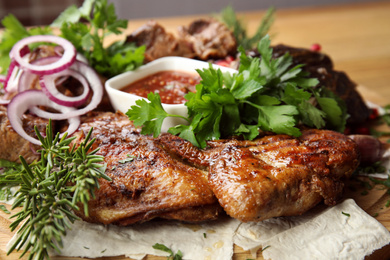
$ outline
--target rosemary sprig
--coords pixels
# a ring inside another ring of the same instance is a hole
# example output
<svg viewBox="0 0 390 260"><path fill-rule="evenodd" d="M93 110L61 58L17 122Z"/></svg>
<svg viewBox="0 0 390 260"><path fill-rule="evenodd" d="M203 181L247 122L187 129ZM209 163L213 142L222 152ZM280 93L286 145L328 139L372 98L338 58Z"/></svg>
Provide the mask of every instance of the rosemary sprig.
<svg viewBox="0 0 390 260"><path fill-rule="evenodd" d="M42 144L40 161L36 161L28 165L24 158L20 157L22 167L20 171L5 171L3 176L0 180L0 188L9 185L16 185L20 186L11 209L22 207L20 211L10 217L17 219L9 226L12 231L20 227L17 232L18 237L11 246L7 254L9 254L16 249L18 251L23 249L23 256L30 250L29 259L44 259L49 258L49 251L54 250L59 252L63 245L62 238L75 220L79 219L73 212L84 209L84 214L88 216L88 201L94 197L94 190L99 188L98 178L110 179L105 173L105 164L102 163L105 158L96 154L98 150L89 151L96 139L91 139L92 127L84 141L77 148L69 145L75 138L67 138L66 134L60 138L59 134L52 135L51 122L46 129L46 138L42 137L36 127L35 131Z"/></svg>
<svg viewBox="0 0 390 260"><path fill-rule="evenodd" d="M271 7L267 11L256 31L251 37L249 37L246 29L242 21L238 19L233 8L230 6L228 6L222 10L220 16L221 21L232 31L237 41L238 46L242 46L245 50L249 50L254 48L259 41L266 35L270 28L274 20L275 9Z"/></svg>

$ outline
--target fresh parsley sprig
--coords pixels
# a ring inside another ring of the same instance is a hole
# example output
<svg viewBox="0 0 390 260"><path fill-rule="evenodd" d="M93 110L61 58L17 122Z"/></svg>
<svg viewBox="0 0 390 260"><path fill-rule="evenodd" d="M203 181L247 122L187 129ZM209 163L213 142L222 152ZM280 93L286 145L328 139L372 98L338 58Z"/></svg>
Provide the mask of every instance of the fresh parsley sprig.
<svg viewBox="0 0 390 260"><path fill-rule="evenodd" d="M188 100L185 104L188 110L188 117L189 125L179 125L171 128L167 131L183 138L202 148L206 146L206 141L228 137L234 135L241 135L248 139L253 139L259 135L259 130L297 136L301 134L298 125L304 124L310 127L321 128L325 127L343 131L346 121L346 112L343 102L327 89L318 86L318 80L313 78L307 78L307 74L302 70L302 65L292 67L292 57L288 54L275 59L272 56L269 37L265 36L258 44L258 48L261 58L246 56L244 48L238 48L241 53L239 72L234 74L224 73L215 69L210 65L209 69L197 70L203 80L197 85L195 93L189 93L184 97ZM169 116L163 108L158 94L152 93L148 95L148 101L138 102L133 106L126 113L130 120L134 120L135 126L143 126L142 132L156 136L160 133L163 120Z"/></svg>
<svg viewBox="0 0 390 260"><path fill-rule="evenodd" d="M63 37L69 40L76 47L77 51L85 56L92 67L100 74L107 77L111 77L117 75L126 71L133 70L143 64L145 47L146 46L136 47L134 43L127 43L123 40L114 42L107 47L104 45L106 36L113 34L121 34L128 24L128 20L118 19L113 4L108 4L106 0L85 0L82 6L78 8L74 5L69 7L53 22L51 26L60 28Z"/></svg>
<svg viewBox="0 0 390 260"><path fill-rule="evenodd" d="M110 179L105 173L104 157L96 154L98 150L89 151L95 140L91 138L92 128L85 139L77 148L74 146L70 147L71 143L75 138L67 138L66 134L60 138L58 134L53 136L50 122L45 132L47 137L43 138L36 127L35 131L42 144L41 157L40 161L36 161L28 165L24 158L20 156L21 166L20 171L6 171L0 180L0 188L6 187L10 185L19 186L12 209L21 207L20 211L10 217L17 219L9 226L13 232L20 226L17 232L18 236L9 249L8 254L15 250L24 250L23 255L30 251L29 259L41 259L48 258L50 249L60 252L62 245L62 237L66 235L67 230L73 222L79 218L75 215L74 211L84 210L84 214L88 216L88 201L94 197L94 191L99 188L99 178Z"/></svg>

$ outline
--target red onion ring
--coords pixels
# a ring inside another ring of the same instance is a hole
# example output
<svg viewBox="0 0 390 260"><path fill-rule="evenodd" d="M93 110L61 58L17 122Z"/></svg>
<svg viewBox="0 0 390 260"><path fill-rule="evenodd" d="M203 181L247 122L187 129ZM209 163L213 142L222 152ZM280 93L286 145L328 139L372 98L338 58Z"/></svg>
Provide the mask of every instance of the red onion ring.
<svg viewBox="0 0 390 260"><path fill-rule="evenodd" d="M4 94L5 93L4 89L4 85L6 81L6 76L4 75L0 75L0 83L4 84L3 85L3 88L0 88L0 94ZM0 105L5 105L9 104L10 100L8 100L4 99L5 95L0 95Z"/></svg>
<svg viewBox="0 0 390 260"><path fill-rule="evenodd" d="M41 76L40 80L40 84L44 93L53 101L61 105L69 107L77 107L83 104L87 101L89 94L89 86L87 80L78 72L74 70L70 69L65 70L51 75ZM55 80L58 78L65 76L70 76L78 80L82 84L83 88L83 92L81 95L74 97L70 97L65 95L58 91Z"/></svg>
<svg viewBox="0 0 390 260"><path fill-rule="evenodd" d="M35 74L42 75L47 75L55 73L61 71L70 67L76 58L76 50L72 43L65 39L57 36L47 35L35 35L23 39L17 42L10 51L10 55L11 59L14 59L18 66L24 70L29 71ZM21 51L29 44L37 42L48 42L60 45L64 48L64 52L60 59L55 62L51 64L43 65L34 65L23 59L24 51Z"/></svg>
<svg viewBox="0 0 390 260"><path fill-rule="evenodd" d="M14 82L14 73L15 75L17 71L15 71L17 63L16 64L15 60L11 60L7 73L4 83L3 82L3 87L5 92L11 92L8 88L10 81Z"/></svg>
<svg viewBox="0 0 390 260"><path fill-rule="evenodd" d="M35 82L33 81L37 79L38 79L38 75L32 73L28 71L23 71L19 79L18 84L18 92L21 92L31 88L31 83ZM42 58L32 61L31 64L38 65L40 66L43 65L51 64L59 60L62 57L56 56L52 56L48 57Z"/></svg>
<svg viewBox="0 0 390 260"><path fill-rule="evenodd" d="M41 145L41 142L37 139L27 134L23 128L22 115L28 110L35 106L40 105L48 107L51 107L60 111L64 114L68 114L68 118L69 125L67 131L69 135L77 130L80 123L80 117L69 117L69 114L72 113L72 108L61 106L58 105L49 99L42 91L38 90L28 90L17 94L11 101L8 106L7 111L8 118L11 125L14 130L21 136L25 139L34 144Z"/></svg>
<svg viewBox="0 0 390 260"><path fill-rule="evenodd" d="M72 67L74 69L84 76L89 83L93 94L90 103L86 106L77 110L73 111L69 115L53 113L42 110L40 108L36 107L31 108L30 111L40 117L46 118L50 118L54 120L62 120L71 117L79 116L84 114L96 108L101 101L103 96L103 87L99 77L93 69L84 63L79 61L75 61ZM57 106L61 106L58 103Z"/></svg>

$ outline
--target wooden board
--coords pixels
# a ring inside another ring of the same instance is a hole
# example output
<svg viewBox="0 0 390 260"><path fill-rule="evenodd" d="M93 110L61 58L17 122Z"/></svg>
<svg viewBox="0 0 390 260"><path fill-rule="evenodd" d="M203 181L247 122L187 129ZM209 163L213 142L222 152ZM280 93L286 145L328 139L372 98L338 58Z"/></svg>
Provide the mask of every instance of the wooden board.
<svg viewBox="0 0 390 260"><path fill-rule="evenodd" d="M370 87L370 89L359 87L360 91L366 99L381 105L390 103L385 97L390 97L390 90L389 86L390 80L390 41L389 26L390 18L388 14L390 9L390 2L386 1L375 3L367 3L316 8L310 8L279 10L271 33L274 37L274 43L283 43L298 47L308 47L313 43L321 43L324 52L330 55L334 61L336 68L345 71L355 81ZM390 231L390 212L386 204L390 198L381 186L376 186L369 190L367 195L361 195L366 190L358 182L354 181L349 183L345 197L354 198L359 206L383 224ZM0 259L17 260L20 254L16 253L6 256L5 249L6 245L13 235L8 228L10 221L8 215L0 211ZM158 21L170 31L174 31L179 26L188 24L199 16L190 16L158 19ZM247 25L250 33L254 32L261 18L265 12L260 10L241 14ZM390 245L377 251L366 259L390 259ZM249 252L245 252L235 245L233 260L240 260L253 258ZM146 20L130 21L129 31L132 31L146 22ZM124 257L104 258L99 260L116 260L129 259ZM164 257L147 256L147 260L167 259ZM259 251L257 259L263 259ZM68 258L58 258L53 259L63 260ZM82 258L71 258L77 260Z"/></svg>

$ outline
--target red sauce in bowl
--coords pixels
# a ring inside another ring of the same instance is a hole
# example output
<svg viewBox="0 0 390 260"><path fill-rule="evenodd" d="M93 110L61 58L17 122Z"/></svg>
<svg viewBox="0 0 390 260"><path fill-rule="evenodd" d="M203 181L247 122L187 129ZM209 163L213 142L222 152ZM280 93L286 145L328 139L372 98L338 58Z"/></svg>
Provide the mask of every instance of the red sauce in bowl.
<svg viewBox="0 0 390 260"><path fill-rule="evenodd" d="M150 92L159 93L161 98L161 102L167 104L182 104L186 102L185 95L190 92L195 92L195 86L199 83L201 79L199 75L186 72L176 71L161 71L136 81L121 89L122 91L137 95L146 98Z"/></svg>

